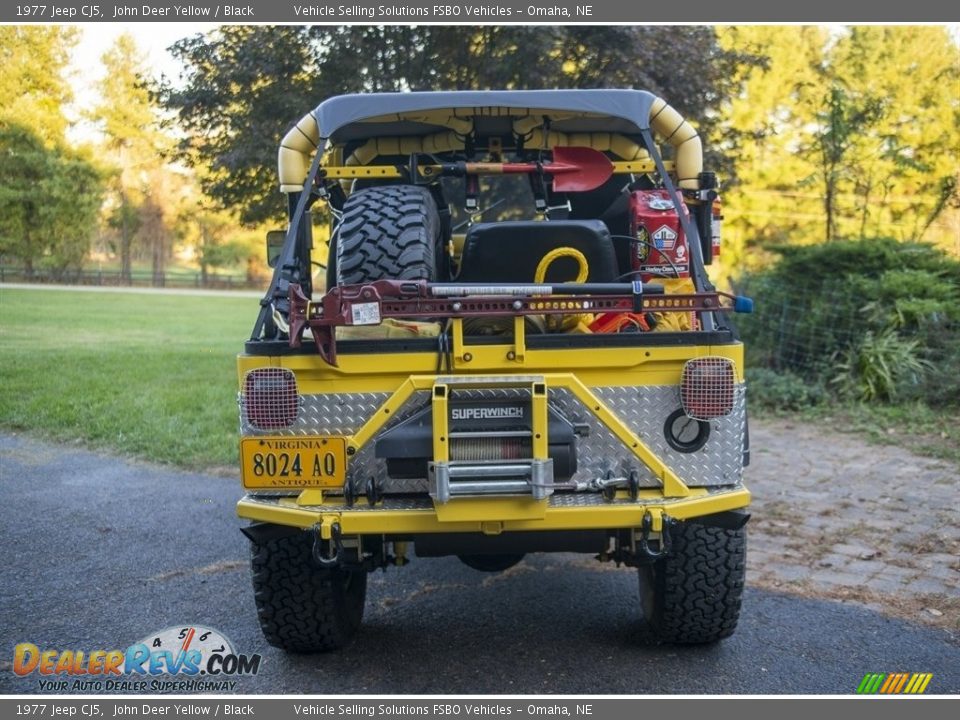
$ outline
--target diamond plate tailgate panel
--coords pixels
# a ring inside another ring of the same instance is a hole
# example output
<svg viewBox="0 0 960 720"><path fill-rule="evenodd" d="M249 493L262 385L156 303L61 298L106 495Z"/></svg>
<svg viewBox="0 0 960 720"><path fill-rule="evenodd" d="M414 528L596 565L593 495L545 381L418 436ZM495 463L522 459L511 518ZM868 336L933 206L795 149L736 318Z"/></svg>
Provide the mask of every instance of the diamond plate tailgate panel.
<svg viewBox="0 0 960 720"><path fill-rule="evenodd" d="M671 386L617 386L592 388L593 392L665 462L688 485L696 487L739 484L742 479L743 441L746 419L744 385L737 385L733 412L729 416L711 421L711 434L705 446L694 453L681 453L670 447L665 440L663 426L668 415L680 406L679 387ZM639 466L641 487L657 487L660 482L635 459L629 449L586 407L566 388L550 388L549 404L571 422L586 425L589 434L578 438L578 470L573 479L586 480L604 476L608 471L620 476ZM341 393L302 396L297 420L291 428L273 433L283 435L354 434L388 398L389 393ZM349 460L348 480L360 489L370 476L384 479L387 493L427 493L427 480L395 480L386 478L386 462L374 457L374 445L371 441ZM524 391L512 389L473 389L456 391L461 397L496 402L523 396ZM402 421L429 401L429 392L417 392L385 427L391 427ZM241 411L241 431L245 436L262 434L248 423Z"/></svg>

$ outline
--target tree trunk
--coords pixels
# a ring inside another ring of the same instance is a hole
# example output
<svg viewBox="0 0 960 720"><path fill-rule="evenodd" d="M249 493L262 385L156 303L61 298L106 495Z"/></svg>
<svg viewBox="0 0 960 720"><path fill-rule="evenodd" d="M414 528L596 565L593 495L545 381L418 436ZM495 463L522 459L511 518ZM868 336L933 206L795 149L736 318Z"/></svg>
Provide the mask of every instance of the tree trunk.
<svg viewBox="0 0 960 720"><path fill-rule="evenodd" d="M208 264L206 259L209 240L208 233L208 229L205 225L201 225L201 249L200 254L201 284L205 289L208 285Z"/></svg>
<svg viewBox="0 0 960 720"><path fill-rule="evenodd" d="M120 196L121 194L121 284L132 285L131 264L131 235L129 225L127 198L125 190L121 187Z"/></svg>
<svg viewBox="0 0 960 720"><path fill-rule="evenodd" d="M825 189L824 201L826 242L832 241L835 237L834 202L834 195L835 189L832 183L828 179Z"/></svg>
<svg viewBox="0 0 960 720"><path fill-rule="evenodd" d="M157 232L154 237L152 262L153 276L153 284L158 287L164 287L164 261L163 240L162 233Z"/></svg>

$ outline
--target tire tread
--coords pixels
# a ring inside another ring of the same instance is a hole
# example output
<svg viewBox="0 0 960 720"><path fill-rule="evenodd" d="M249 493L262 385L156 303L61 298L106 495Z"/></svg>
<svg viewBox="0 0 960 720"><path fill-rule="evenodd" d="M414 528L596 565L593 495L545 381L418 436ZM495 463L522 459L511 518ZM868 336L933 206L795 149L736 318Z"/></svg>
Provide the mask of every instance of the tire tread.
<svg viewBox="0 0 960 720"><path fill-rule="evenodd" d="M301 533L252 545L252 574L254 593L261 629L267 641L272 645L294 653L311 653L339 649L348 644L361 624L366 591L366 574L362 572L352 573L338 568L332 569L318 567L313 560L312 539L308 533Z"/></svg>
<svg viewBox="0 0 960 720"><path fill-rule="evenodd" d="M647 620L657 638L663 641L680 644L700 644L714 642L732 635L738 624L745 578L746 546L746 533L744 529L730 530L684 522L672 529L672 554L656 563L652 569L654 613Z"/></svg>
<svg viewBox="0 0 960 720"><path fill-rule="evenodd" d="M436 280L439 268L439 246L440 223L436 202L428 189L411 185L391 185L368 188L351 194L345 203L336 245L337 259L337 280L339 284L360 284L384 278L408 280Z"/></svg>

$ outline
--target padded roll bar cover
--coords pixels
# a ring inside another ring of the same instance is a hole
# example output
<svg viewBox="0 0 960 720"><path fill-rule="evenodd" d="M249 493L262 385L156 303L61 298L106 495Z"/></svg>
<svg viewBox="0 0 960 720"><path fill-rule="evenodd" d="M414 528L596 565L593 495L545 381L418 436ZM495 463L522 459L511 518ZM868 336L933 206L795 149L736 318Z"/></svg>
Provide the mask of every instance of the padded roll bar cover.
<svg viewBox="0 0 960 720"><path fill-rule="evenodd" d="M614 282L618 274L615 250L607 226L600 220L558 220L554 221L509 221L475 224L467 231L458 282L499 283L532 283L538 264L547 253L560 247L571 247L583 253L587 260L589 270L587 282ZM579 264L573 258L560 258L551 264L545 279L546 283L560 283L576 279Z"/></svg>
<svg viewBox="0 0 960 720"><path fill-rule="evenodd" d="M319 129L315 117L311 113L304 116L282 139L278 154L278 173L281 193L300 192L310 167L311 156L319 144Z"/></svg>
<svg viewBox="0 0 960 720"><path fill-rule="evenodd" d="M348 166L369 164L378 157L387 156L406 156L412 153L440 153L464 149L464 141L453 130L421 137L416 136L373 138L352 152L344 164Z"/></svg>
<svg viewBox="0 0 960 720"><path fill-rule="evenodd" d="M501 101L508 108L519 108L521 103L530 103L525 107L537 107L544 104L539 99L546 96L556 99L552 106L562 105L573 106L573 110L556 109L561 115L575 115L579 112L600 112L613 107L619 118L631 118L638 128L648 125L676 149L676 170L680 189L699 189L698 177L703 168L702 143L695 129L675 110L662 99L641 91L609 90L561 91L463 91L447 93L389 93L376 100L357 96L331 98L299 121L282 140L278 157L278 174L282 192L300 192L309 167L312 154L320 143L318 116L329 103L352 104L361 100L378 108L375 114L372 109L365 110L366 115L381 114L383 103L396 102L408 107L414 99L419 106L425 101L414 96L429 96L431 103L461 102L470 107L485 108L488 101L494 106ZM639 158L634 143L610 142L609 150L629 160L632 153ZM448 115L443 120L454 132L462 124L469 122L465 118ZM440 133L434 142L439 150L450 142L445 133ZM407 114L414 120L421 118L423 111L409 110ZM649 119L643 120L636 117L637 111L647 114L648 107ZM539 119L527 118L525 127ZM597 136L595 143L602 146L603 140ZM334 129L325 131L329 136Z"/></svg>
<svg viewBox="0 0 960 720"><path fill-rule="evenodd" d="M676 159L675 164L678 184L680 188L694 190L699 189L699 176L703 169L702 142L695 129L675 110L661 98L656 98L651 108L650 127L676 149Z"/></svg>

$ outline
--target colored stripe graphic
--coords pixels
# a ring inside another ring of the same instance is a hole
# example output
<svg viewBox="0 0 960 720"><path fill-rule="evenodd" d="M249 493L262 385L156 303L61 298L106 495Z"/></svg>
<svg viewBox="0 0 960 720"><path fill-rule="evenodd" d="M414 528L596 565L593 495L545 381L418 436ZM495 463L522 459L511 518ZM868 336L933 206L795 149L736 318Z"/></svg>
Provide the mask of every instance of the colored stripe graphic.
<svg viewBox="0 0 960 720"><path fill-rule="evenodd" d="M903 673L893 692L898 694L902 690L908 679L908 675L905 673Z"/></svg>
<svg viewBox="0 0 960 720"><path fill-rule="evenodd" d="M891 688L895 686L900 677L900 674L892 674L888 675L879 692L882 694L886 694L890 692Z"/></svg>
<svg viewBox="0 0 960 720"><path fill-rule="evenodd" d="M858 694L921 694L925 692L933 677L932 673L866 673L855 691Z"/></svg>

